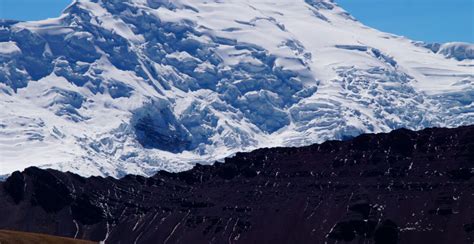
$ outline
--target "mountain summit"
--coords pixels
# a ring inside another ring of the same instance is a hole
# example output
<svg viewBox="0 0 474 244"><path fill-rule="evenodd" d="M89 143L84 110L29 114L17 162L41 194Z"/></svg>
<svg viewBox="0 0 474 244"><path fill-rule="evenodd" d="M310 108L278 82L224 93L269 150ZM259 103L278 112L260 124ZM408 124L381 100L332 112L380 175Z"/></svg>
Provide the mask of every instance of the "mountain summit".
<svg viewBox="0 0 474 244"><path fill-rule="evenodd" d="M59 18L34 22L0 21L0 144L1 160L0 175L33 165L75 172L84 175L108 175L119 177L127 173L150 175L161 169L176 171L189 169L193 163L212 162L237 152L263 147L305 145L326 140L351 138L364 132L383 132L403 127L413 129L437 126L452 127L474 123L474 62L468 54L434 51L426 45L366 27L330 0L128 0L77 0L70 5ZM472 50L472 44L463 44L464 50Z"/></svg>

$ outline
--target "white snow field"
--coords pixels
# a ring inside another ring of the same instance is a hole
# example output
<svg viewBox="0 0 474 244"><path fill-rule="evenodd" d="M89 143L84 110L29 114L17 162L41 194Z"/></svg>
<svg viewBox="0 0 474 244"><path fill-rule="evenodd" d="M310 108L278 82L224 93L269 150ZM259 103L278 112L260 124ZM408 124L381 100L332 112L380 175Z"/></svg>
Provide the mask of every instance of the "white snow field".
<svg viewBox="0 0 474 244"><path fill-rule="evenodd" d="M178 171L188 169L195 163L210 163L240 151L247 151L261 147L300 146L332 139L346 139L365 132L384 132L403 127L414 129L439 126L450 127L474 124L474 74L473 45L466 43L446 44L434 50L427 45L365 26L330 0L78 0L69 6L59 18L30 22L0 20L0 175L33 166L74 172L84 176L96 175L120 177L126 174L150 175L159 170Z"/></svg>

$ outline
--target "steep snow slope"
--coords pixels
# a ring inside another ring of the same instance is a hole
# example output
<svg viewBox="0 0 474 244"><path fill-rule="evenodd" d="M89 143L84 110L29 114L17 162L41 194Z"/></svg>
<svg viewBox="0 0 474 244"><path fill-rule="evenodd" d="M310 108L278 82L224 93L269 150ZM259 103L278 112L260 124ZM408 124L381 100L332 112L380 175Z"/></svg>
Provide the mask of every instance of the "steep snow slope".
<svg viewBox="0 0 474 244"><path fill-rule="evenodd" d="M2 21L0 25L0 154L1 160L0 175L33 165L71 171L84 175L110 175L119 177L126 173L150 175L160 169L175 171L187 169L195 162L211 162L237 152L262 147L285 145L297 146L332 139L344 139L365 132L380 132L402 127L417 129L433 126L456 126L474 123L473 60L448 59L405 38L377 31L361 24L333 2L325 0L214 0L128 0L78 0L69 6L59 18L35 22Z"/></svg>

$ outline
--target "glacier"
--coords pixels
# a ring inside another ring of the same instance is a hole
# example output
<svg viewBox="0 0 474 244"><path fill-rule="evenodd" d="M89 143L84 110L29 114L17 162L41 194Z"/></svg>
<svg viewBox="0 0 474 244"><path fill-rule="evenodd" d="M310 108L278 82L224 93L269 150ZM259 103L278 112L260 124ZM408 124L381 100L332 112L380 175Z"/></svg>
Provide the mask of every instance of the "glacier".
<svg viewBox="0 0 474 244"><path fill-rule="evenodd" d="M85 176L95 175L120 177L126 174L150 175L159 170L178 171L189 169L196 163L211 163L240 151L249 151L260 147L299 146L335 139L342 140L367 132L385 132L400 128L452 127L474 124L474 78L473 43L455 43L430 45L373 29L364 25L331 0L76 0L57 18L28 22L0 20L0 175L33 166L69 171Z"/></svg>

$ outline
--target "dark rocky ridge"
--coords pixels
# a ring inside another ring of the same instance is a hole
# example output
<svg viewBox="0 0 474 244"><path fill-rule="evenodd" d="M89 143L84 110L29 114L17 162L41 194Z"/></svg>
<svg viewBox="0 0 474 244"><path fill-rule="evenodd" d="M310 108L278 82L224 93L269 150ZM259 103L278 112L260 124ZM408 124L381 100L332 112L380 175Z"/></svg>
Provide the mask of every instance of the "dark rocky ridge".
<svg viewBox="0 0 474 244"><path fill-rule="evenodd" d="M12 174L0 187L0 228L38 232L99 241L106 239L110 243L345 243L474 243L474 125L452 129L430 129L414 132L403 129L387 134L363 135L349 141L332 141L307 147L262 149L247 153L240 153L226 160L225 164L217 163L213 166L197 166L192 170L176 174L161 172L150 178L130 175L120 179L94 177L85 178L69 173L31 168Z"/></svg>

